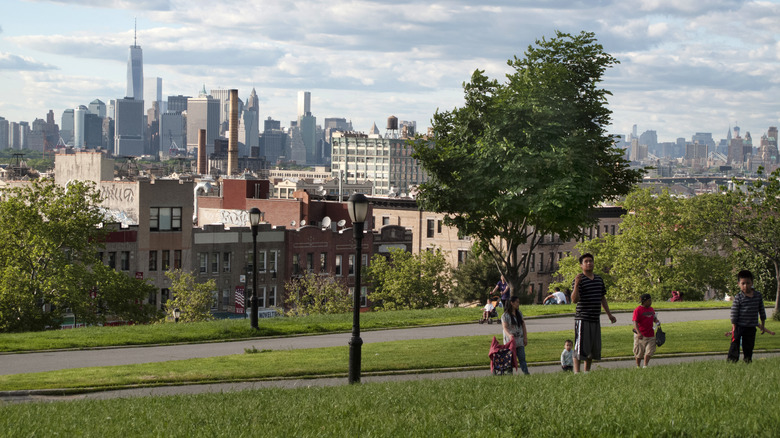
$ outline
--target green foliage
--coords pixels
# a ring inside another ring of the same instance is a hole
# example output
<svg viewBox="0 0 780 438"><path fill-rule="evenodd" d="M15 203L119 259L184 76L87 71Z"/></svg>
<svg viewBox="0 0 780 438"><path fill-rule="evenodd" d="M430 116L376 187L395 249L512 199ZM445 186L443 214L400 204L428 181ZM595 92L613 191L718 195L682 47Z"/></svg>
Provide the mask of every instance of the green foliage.
<svg viewBox="0 0 780 438"><path fill-rule="evenodd" d="M107 268L95 257L103 245L107 231L101 228L104 218L99 206L100 196L93 183L74 181L66 187L59 186L48 180L42 180L23 187L4 189L0 195L0 331L31 331L59 325L66 309L72 309L78 321L94 324L105 322L107 314L143 323L150 318L150 309L134 303L147 297L150 289L142 282Z"/></svg>
<svg viewBox="0 0 780 438"><path fill-rule="evenodd" d="M353 307L353 300L344 284L331 276L323 276L317 275L312 272L307 272L303 277L293 279L285 284L286 297L285 304L289 307L288 316L298 316L314 314L336 314L350 311Z"/></svg>
<svg viewBox="0 0 780 438"><path fill-rule="evenodd" d="M214 298L212 292L217 289L215 279L210 279L204 283L198 283L195 274L176 269L176 270L166 272L166 276L171 280L171 285L170 289L173 293L174 298L167 301L166 307L170 313L177 308L181 311L179 322L195 322L212 320L213 316L210 311Z"/></svg>
<svg viewBox="0 0 780 438"><path fill-rule="evenodd" d="M604 72L618 62L598 44L593 33L584 32L574 35L557 32L555 38L539 40L528 48L523 58L515 58L507 63L514 69L504 84L490 79L478 69L464 86L465 102L464 107L434 114L432 124L433 134L430 139L418 139L414 144L414 156L429 175L429 181L421 186L418 200L424 209L448 214L444 223L456 226L461 234L475 237L489 252L510 284L513 294L520 290L528 271L530 259L517 252L522 244L531 253L544 235L556 234L565 239L580 235L581 229L595 222L589 212L601 202L625 195L644 173L631 169L606 129L610 122L611 112L607 106L607 98L611 93L600 86Z"/></svg>
<svg viewBox="0 0 780 438"><path fill-rule="evenodd" d="M373 283L373 290L368 297L376 309L386 310L403 309L420 309L441 306L448 302L452 286L452 280L448 263L443 253L439 248L414 255L401 249L391 249L389 259L379 254L374 255L366 274L367 280Z"/></svg>
<svg viewBox="0 0 780 438"><path fill-rule="evenodd" d="M491 256L485 252L481 250L475 245L466 261L452 271L454 283L452 294L455 299L460 302L467 302L477 300L483 303L487 300L489 294L500 279L500 274Z"/></svg>

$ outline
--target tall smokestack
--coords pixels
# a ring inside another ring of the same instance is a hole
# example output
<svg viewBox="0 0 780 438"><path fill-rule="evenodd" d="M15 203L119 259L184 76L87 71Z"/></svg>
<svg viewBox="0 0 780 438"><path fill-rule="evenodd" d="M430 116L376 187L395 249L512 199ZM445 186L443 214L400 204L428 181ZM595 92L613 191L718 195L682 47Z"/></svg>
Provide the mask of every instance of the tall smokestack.
<svg viewBox="0 0 780 438"><path fill-rule="evenodd" d="M198 157L197 161L198 173L201 175L207 175L206 144L206 130L200 128L198 138Z"/></svg>
<svg viewBox="0 0 780 438"><path fill-rule="evenodd" d="M230 111L229 122L228 165L227 174L230 175L237 173L238 167L238 89L231 89L229 91Z"/></svg>

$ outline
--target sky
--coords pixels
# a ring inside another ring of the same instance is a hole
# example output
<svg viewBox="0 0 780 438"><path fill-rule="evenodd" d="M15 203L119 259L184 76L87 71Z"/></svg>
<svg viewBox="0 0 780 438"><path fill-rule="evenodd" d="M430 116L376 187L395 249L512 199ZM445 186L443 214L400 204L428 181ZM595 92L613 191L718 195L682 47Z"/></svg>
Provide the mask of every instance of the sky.
<svg viewBox="0 0 780 438"><path fill-rule="evenodd" d="M237 89L244 102L254 86L260 98L260 119L271 117L286 126L296 118L298 90L311 91L311 111L320 124L325 117L343 117L352 121L355 130L367 132L373 123L384 133L388 116L417 121L418 131L425 132L435 111L448 111L463 104L463 84L477 68L501 82L510 71L506 61L522 54L538 39L554 37L556 31L571 33L593 32L603 48L621 62L606 73L602 86L611 91L612 134L629 134L636 123L638 133L655 129L661 142L690 137L696 132L711 132L716 141L725 137L729 128L738 125L755 139L780 122L780 0L751 1L631 0L393 0L250 0L2 0L0 17L0 115L10 121L33 121L53 109L58 124L63 111L99 99L106 102L126 94L127 61L137 19L137 44L143 48L144 76L163 78L163 95L196 95L200 89Z"/></svg>

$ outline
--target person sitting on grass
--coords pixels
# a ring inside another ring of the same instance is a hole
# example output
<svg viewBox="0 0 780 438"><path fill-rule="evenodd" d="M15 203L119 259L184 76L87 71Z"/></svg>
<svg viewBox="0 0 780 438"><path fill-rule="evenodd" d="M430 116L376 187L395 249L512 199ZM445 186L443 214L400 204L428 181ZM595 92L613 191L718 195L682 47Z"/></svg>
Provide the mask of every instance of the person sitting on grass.
<svg viewBox="0 0 780 438"><path fill-rule="evenodd" d="M731 336L731 343L726 360L734 363L739 362L740 344L743 350L744 360L747 364L752 362L752 354L755 343L756 325L761 329L761 334L768 333L775 335L773 331L768 330L765 326L766 314L762 294L753 289L753 274L747 270L742 270L737 275L740 292L734 297L730 313L732 328L730 332L726 332L726 336Z"/></svg>

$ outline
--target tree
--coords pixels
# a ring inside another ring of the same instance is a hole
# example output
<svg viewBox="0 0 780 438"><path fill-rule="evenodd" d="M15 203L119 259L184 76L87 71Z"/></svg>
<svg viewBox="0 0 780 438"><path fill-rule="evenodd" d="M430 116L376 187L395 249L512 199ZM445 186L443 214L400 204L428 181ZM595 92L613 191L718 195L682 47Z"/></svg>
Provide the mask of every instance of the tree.
<svg viewBox="0 0 780 438"><path fill-rule="evenodd" d="M106 231L103 227L104 216L99 206L100 196L93 183L74 181L64 187L56 185L51 180L41 180L22 187L5 189L0 192L0 331L22 331L41 330L59 325L66 309L72 309L78 320L90 323L102 323L108 314L139 322L147 321L153 312L150 308L137 304L148 296L149 289L141 280L125 279L126 275L104 267L97 256L105 241Z"/></svg>
<svg viewBox="0 0 780 438"><path fill-rule="evenodd" d="M404 250L395 248L390 250L389 259L379 254L374 255L370 265L366 270L366 277L373 285L373 290L368 296L375 308L384 310L407 309L420 309L441 306L448 302L452 284L448 263L440 249L424 251L420 254L414 255Z"/></svg>
<svg viewBox="0 0 780 438"><path fill-rule="evenodd" d="M454 283L452 294L454 298L462 302L478 300L482 303L486 302L488 295L492 290L500 279L500 274L491 256L485 252L480 250L476 244L471 252L470 256L459 266L452 271Z"/></svg>
<svg viewBox="0 0 780 438"><path fill-rule="evenodd" d="M763 172L763 168L759 168L757 180L750 182L735 180L736 189L711 198L711 208L723 212L715 224L715 234L725 236L732 240L732 245L725 246L734 251L747 250L761 256L773 268L775 279L775 316L780 312L780 168L767 175Z"/></svg>
<svg viewBox="0 0 780 438"><path fill-rule="evenodd" d="M597 43L594 34L585 32L575 35L557 32L555 38L538 40L528 48L523 58L515 58L507 63L514 69L504 84L491 80L478 69L464 86L465 102L464 107L434 114L432 138L415 140L413 155L428 174L430 181L421 185L418 200L423 208L447 214L445 223L456 226L461 234L475 237L491 255L513 291L517 291L527 275L530 259L517 252L522 244L531 253L544 235L556 234L565 240L576 236L596 221L590 213L601 202L625 195L642 176L642 171L629 169L622 150L615 146L613 137L606 133L611 113L606 104L610 92L599 87L604 72L618 62Z"/></svg>
<svg viewBox="0 0 780 438"><path fill-rule="evenodd" d="M174 298L167 301L166 306L169 312L177 308L181 311L179 322L195 322L212 320L213 316L210 311L214 302L214 295L211 293L217 289L215 280L211 279L203 283L197 283L195 275L178 269L172 271L166 272L166 276L171 280L171 288Z"/></svg>
<svg viewBox="0 0 780 438"><path fill-rule="evenodd" d="M327 314L344 313L352 310L353 301L345 285L333 277L317 275L312 272L307 272L303 277L293 279L285 284L286 297L285 302L290 308L287 314L293 316L316 314Z"/></svg>

